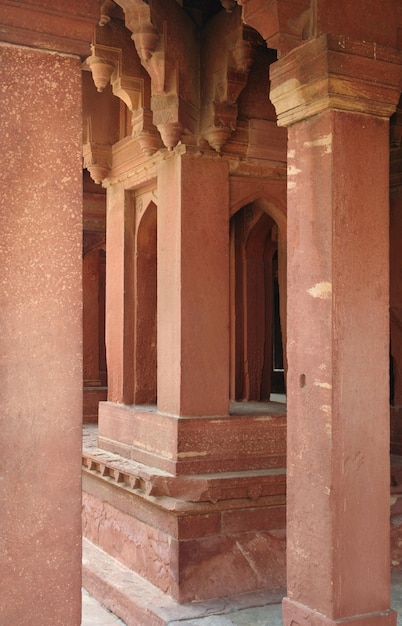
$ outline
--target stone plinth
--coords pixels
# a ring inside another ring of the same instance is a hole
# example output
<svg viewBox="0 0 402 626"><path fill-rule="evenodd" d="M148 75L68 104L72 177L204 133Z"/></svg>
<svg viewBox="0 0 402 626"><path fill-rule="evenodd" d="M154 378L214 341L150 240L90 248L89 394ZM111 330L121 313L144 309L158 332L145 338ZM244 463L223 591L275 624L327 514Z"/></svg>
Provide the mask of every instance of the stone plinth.
<svg viewBox="0 0 402 626"><path fill-rule="evenodd" d="M84 534L88 539L180 603L265 589L276 589L285 585L285 501L286 475L282 466L270 469L244 470L194 473L199 464L189 466L187 474L173 475L169 472L105 451L87 441L84 445ZM256 424L249 422L249 433ZM237 467L243 467L241 455ZM282 428L282 443L286 439ZM272 420L280 420L284 417L273 417ZM252 463L247 459L244 466ZM242 454L236 449L233 454Z"/></svg>
<svg viewBox="0 0 402 626"><path fill-rule="evenodd" d="M100 447L128 458L174 474L206 474L217 472L260 470L285 467L286 461L286 419L283 405L272 404L265 415L231 415L216 417L178 417L157 413L156 408L132 407L102 402L99 407L99 432L98 441Z"/></svg>
<svg viewBox="0 0 402 626"><path fill-rule="evenodd" d="M83 423L96 423L98 420L98 409L99 403L105 401L107 396L107 387L99 386L84 386L83 393Z"/></svg>

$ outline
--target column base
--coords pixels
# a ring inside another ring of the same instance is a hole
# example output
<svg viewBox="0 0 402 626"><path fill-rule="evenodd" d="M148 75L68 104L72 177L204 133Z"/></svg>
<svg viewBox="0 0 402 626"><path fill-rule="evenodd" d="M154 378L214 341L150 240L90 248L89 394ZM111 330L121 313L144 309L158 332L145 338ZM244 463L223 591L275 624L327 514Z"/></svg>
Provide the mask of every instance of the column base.
<svg viewBox="0 0 402 626"><path fill-rule="evenodd" d="M284 598L283 603L283 626L334 626L338 625L353 626L396 626L397 622L397 613L391 609L379 612L335 619L330 618L318 612L313 609L288 598Z"/></svg>
<svg viewBox="0 0 402 626"><path fill-rule="evenodd" d="M121 455L126 458L174 475L211 474L209 473L281 469L286 466L286 406L278 403L236 403L230 415L215 417L180 417L158 413L156 406L132 406L101 401L99 405L98 436L98 446L106 451Z"/></svg>

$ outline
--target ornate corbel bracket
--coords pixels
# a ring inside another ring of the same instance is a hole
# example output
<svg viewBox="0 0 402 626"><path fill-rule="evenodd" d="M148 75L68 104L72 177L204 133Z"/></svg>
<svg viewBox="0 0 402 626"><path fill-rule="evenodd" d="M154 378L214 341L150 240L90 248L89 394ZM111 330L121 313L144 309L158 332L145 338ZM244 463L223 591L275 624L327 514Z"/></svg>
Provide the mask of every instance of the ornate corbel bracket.
<svg viewBox="0 0 402 626"><path fill-rule="evenodd" d="M143 81L140 77L124 74L122 62L122 53L120 49L94 43L91 47L91 55L86 61L92 73L93 79L96 87L99 92L103 91L110 81L113 93L124 102L131 112L135 112L142 104Z"/></svg>
<svg viewBox="0 0 402 626"><path fill-rule="evenodd" d="M235 130L237 126L238 107L237 102L240 95L246 85L250 68L254 57L251 43L243 39L243 27L235 29L235 35L228 39L224 64L213 73L209 89L211 100L203 111L203 135L213 149L220 152Z"/></svg>
<svg viewBox="0 0 402 626"><path fill-rule="evenodd" d="M126 26L131 30L134 44L141 62L151 79L151 109L153 113L153 124L158 129L164 145L170 150L174 148L181 139L183 129L179 117L179 92L178 69L175 61L169 60L167 52L168 48L167 41L167 26L165 22L158 28L153 24L150 6L141 0L117 0L118 4L124 9Z"/></svg>
<svg viewBox="0 0 402 626"><path fill-rule="evenodd" d="M112 163L112 149L110 145L92 143L91 141L83 145L83 165L89 172L91 177L96 184L101 184L108 175L110 171Z"/></svg>
<svg viewBox="0 0 402 626"><path fill-rule="evenodd" d="M160 138L150 118L145 99L144 88L144 80L142 76L129 74L124 69L122 50L114 47L101 44L93 44L91 48L92 54L87 60L87 64L90 69L98 91L103 91L107 84L111 84L113 94L125 103L131 113L133 137L139 140L142 151L149 156L155 153L161 146Z"/></svg>
<svg viewBox="0 0 402 626"><path fill-rule="evenodd" d="M313 3L309 0L236 0L242 8L242 17L244 22L259 32L269 47L277 50L279 58L299 45L304 41L313 36L314 26L314 18Z"/></svg>
<svg viewBox="0 0 402 626"><path fill-rule="evenodd" d="M109 23L112 18L112 15L116 7L116 6L113 0L101 0L100 5L100 15L98 23L99 26L104 26Z"/></svg>

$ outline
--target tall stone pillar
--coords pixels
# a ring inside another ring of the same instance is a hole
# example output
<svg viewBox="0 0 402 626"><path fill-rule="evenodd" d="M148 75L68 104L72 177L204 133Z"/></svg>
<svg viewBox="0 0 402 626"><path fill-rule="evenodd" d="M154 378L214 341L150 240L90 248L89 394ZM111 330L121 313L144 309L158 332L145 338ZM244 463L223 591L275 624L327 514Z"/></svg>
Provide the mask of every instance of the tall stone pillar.
<svg viewBox="0 0 402 626"><path fill-rule="evenodd" d="M0 483L0 623L24 626L78 626L81 622L81 465L82 381L82 132L81 109L81 56L87 53L97 9L95 2L73 0L69 4L54 2L50 10L44 3L16 5L0 2L0 85L0 130L2 150L0 209L0 456L1 460Z"/></svg>
<svg viewBox="0 0 402 626"><path fill-rule="evenodd" d="M228 220L229 192L227 164L219 159L198 158L187 155L178 155L164 161L159 165L158 180L159 189L158 238L158 411L164 413L193 416L227 415L229 398L229 297Z"/></svg>
<svg viewBox="0 0 402 626"><path fill-rule="evenodd" d="M79 58L2 44L0 116L3 156L1 172L0 299L0 380L1 428L0 447L1 467L0 495L2 556L1 563L0 623L27 626L79 625L81 617L81 493L82 347L81 282L82 193L81 184L81 75Z"/></svg>
<svg viewBox="0 0 402 626"><path fill-rule="evenodd" d="M388 200L389 118L399 98L400 56L392 50L371 44L323 36L293 50L271 67L271 98L277 110L279 125L288 126L288 381L287 575L288 595L283 604L284 626L329 626L346 623L357 626L387 626L397 622L390 607L389 512L389 421Z"/></svg>

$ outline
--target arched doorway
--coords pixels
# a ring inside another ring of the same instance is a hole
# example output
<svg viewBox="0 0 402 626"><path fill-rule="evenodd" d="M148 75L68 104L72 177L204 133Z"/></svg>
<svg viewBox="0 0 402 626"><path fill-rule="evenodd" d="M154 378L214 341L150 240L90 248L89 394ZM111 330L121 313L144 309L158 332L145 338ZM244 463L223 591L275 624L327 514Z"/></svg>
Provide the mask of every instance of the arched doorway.
<svg viewBox="0 0 402 626"><path fill-rule="evenodd" d="M285 389L285 374L282 331L281 324L281 310L279 282L278 225L274 219L265 209L261 202L253 202L243 207L233 215L230 222L231 314L231 353L230 394L231 400L256 401L268 401L272 392L283 393ZM281 258L283 254L282 245L279 245Z"/></svg>

